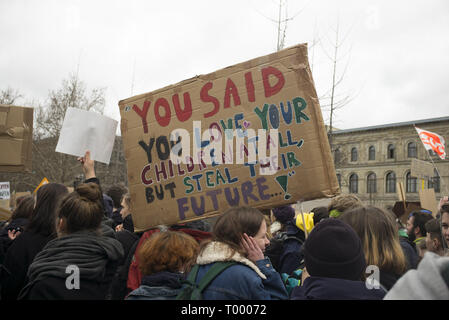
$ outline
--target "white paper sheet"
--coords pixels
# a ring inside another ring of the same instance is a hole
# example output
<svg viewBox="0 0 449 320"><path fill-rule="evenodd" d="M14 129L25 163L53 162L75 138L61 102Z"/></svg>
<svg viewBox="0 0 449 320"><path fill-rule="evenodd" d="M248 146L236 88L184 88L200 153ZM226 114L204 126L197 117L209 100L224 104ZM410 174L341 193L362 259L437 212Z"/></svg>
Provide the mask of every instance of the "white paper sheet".
<svg viewBox="0 0 449 320"><path fill-rule="evenodd" d="M91 159L104 163L109 164L115 138L118 121L112 119L94 112L91 112L75 108L68 108L66 112L63 124L56 149L57 152L78 156L84 156L86 150L90 150L91 154Z"/></svg>

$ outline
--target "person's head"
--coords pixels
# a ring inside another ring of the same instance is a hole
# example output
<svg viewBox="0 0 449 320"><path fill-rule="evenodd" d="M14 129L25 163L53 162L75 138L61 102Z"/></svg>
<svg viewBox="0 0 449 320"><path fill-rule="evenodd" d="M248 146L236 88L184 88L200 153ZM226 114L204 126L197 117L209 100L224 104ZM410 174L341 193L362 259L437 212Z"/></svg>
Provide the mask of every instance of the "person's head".
<svg viewBox="0 0 449 320"><path fill-rule="evenodd" d="M418 254L421 260L423 258L426 251L428 250L426 242L426 239L421 239L416 243L416 247L418 252Z"/></svg>
<svg viewBox="0 0 449 320"><path fill-rule="evenodd" d="M144 242L138 252L139 262L139 268L143 275L148 275L163 271L176 272L188 272L191 266L194 262L199 250L199 244L193 237L182 232L174 231L164 231L153 234L149 239Z"/></svg>
<svg viewBox="0 0 449 320"><path fill-rule="evenodd" d="M276 220L282 224L287 224L287 223L292 221L295 216L295 211L293 207L289 205L285 205L287 206L282 206L272 209L272 212Z"/></svg>
<svg viewBox="0 0 449 320"><path fill-rule="evenodd" d="M28 196L24 196L20 198L22 198L18 203L16 207L12 213L10 220L21 219L30 219L32 216L33 211L34 207L34 197L30 195Z"/></svg>
<svg viewBox="0 0 449 320"><path fill-rule="evenodd" d="M332 199L330 205L329 203L328 209L329 217L333 218L337 218L346 211L356 207L363 206L362 202L356 195L352 194L342 194L337 196Z"/></svg>
<svg viewBox="0 0 449 320"><path fill-rule="evenodd" d="M104 215L102 204L102 196L100 188L96 183L83 183L78 186L75 191L66 196L62 201L58 211L58 232L61 234L69 234L85 230L95 231L99 228Z"/></svg>
<svg viewBox="0 0 449 320"><path fill-rule="evenodd" d="M427 232L426 239L425 241L427 250L439 254L444 250L444 248L441 229L440 222L438 219L433 219L426 222L425 227Z"/></svg>
<svg viewBox="0 0 449 320"><path fill-rule="evenodd" d="M121 202L124 194L128 193L128 189L122 184L116 184L112 186L106 191L107 195L112 198L115 210L121 207Z"/></svg>
<svg viewBox="0 0 449 320"><path fill-rule="evenodd" d="M217 220L213 228L213 240L225 243L238 252L245 254L241 245L242 238L244 233L251 237L253 237L263 252L269 243L267 236L267 225L263 214L257 209L249 207L234 207L225 211Z"/></svg>
<svg viewBox="0 0 449 320"><path fill-rule="evenodd" d="M407 227L407 233L410 240L413 241L417 239L417 238L424 237L426 236L426 232L425 225L427 221L434 219L432 215L426 211L413 211L409 216L407 222L406 229Z"/></svg>
<svg viewBox="0 0 449 320"><path fill-rule="evenodd" d="M400 275L406 271L407 265L406 259L400 244L398 231L396 226L395 217L391 214L379 208L372 206L358 207L348 211L338 218L350 225L355 231L361 239L367 265L374 265L384 272L388 272Z"/></svg>
<svg viewBox="0 0 449 320"><path fill-rule="evenodd" d="M444 240L445 238L446 243L446 247L449 247L449 203L448 203L441 205L441 211L440 209L441 217L441 230Z"/></svg>
<svg viewBox="0 0 449 320"><path fill-rule="evenodd" d="M127 194L124 194L121 200L121 206L122 208L120 212L121 216L124 218L130 214L131 213L130 211L131 199L130 194L126 193Z"/></svg>
<svg viewBox="0 0 449 320"><path fill-rule="evenodd" d="M351 280L361 280L366 264L362 244L360 239L353 229L347 224L337 219L325 219L318 224L311 232L304 245L304 259L306 270L311 276L320 277L335 278Z"/></svg>
<svg viewBox="0 0 449 320"><path fill-rule="evenodd" d="M55 236L56 232L55 221L57 208L62 199L68 192L67 187L61 184L55 183L48 183L39 188L36 193L36 200L31 219L26 230L46 236Z"/></svg>
<svg viewBox="0 0 449 320"><path fill-rule="evenodd" d="M327 207L321 206L323 207L316 207L311 210L314 214L313 221L314 219L314 223L315 227L321 220L325 219L329 218L329 212Z"/></svg>

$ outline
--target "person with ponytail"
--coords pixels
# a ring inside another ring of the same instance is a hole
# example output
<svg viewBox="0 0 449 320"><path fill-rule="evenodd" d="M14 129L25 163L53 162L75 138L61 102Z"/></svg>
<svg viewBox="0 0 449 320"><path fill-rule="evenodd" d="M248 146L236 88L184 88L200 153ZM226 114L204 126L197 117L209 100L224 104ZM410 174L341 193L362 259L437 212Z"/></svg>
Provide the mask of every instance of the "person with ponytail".
<svg viewBox="0 0 449 320"><path fill-rule="evenodd" d="M118 264L123 257L123 247L117 240L102 234L100 229L104 214L102 204L101 190L96 183L86 183L78 186L75 191L65 197L62 201L58 211L56 225L58 237L48 243L45 247L35 258L28 270L28 284L20 293L19 299L38 300L100 300L107 299L110 292L110 285Z"/></svg>

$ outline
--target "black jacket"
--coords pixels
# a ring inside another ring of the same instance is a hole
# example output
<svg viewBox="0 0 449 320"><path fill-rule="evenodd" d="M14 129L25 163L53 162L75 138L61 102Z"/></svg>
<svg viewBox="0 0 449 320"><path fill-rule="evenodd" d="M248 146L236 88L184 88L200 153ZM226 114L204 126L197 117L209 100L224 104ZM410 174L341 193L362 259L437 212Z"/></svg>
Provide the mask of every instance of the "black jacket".
<svg viewBox="0 0 449 320"><path fill-rule="evenodd" d="M19 295L19 299L40 300L100 300L107 299L110 291L110 286L118 264L123 257L123 247L117 240L91 231L80 231L50 241L46 246L35 258L28 270L29 282Z"/></svg>
<svg viewBox="0 0 449 320"><path fill-rule="evenodd" d="M53 237L48 237L28 231L24 231L20 236L15 239L9 248L6 254L4 263L2 267L0 276L1 290L1 298L4 300L16 300L19 293L27 282L27 274L28 268L33 261L35 257Z"/></svg>
<svg viewBox="0 0 449 320"><path fill-rule="evenodd" d="M23 218L19 218L13 220L6 226L0 231L0 265L3 264L6 254L6 253L13 241L9 237L8 232L9 230L13 230L18 228L23 229L29 223L28 219Z"/></svg>
<svg viewBox="0 0 449 320"><path fill-rule="evenodd" d="M291 295L291 300L382 300L386 293L383 289L368 289L366 285L363 281L354 281L342 279L319 277L309 277L304 280L304 282L302 286L294 288Z"/></svg>

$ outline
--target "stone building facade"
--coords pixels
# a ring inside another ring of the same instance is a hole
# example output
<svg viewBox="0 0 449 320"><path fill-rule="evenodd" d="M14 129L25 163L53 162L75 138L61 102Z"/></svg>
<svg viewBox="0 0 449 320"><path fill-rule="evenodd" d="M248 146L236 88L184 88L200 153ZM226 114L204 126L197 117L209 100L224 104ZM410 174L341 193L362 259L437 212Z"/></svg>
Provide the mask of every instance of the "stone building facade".
<svg viewBox="0 0 449 320"><path fill-rule="evenodd" d="M446 153L449 153L449 117L443 117L416 121L396 123L385 125L334 131L332 148L336 170L342 193L355 193L364 203L384 208L391 206L398 200L398 194L396 188L396 182L402 182L405 190L407 201L419 201L418 189L423 188L423 182L426 188L434 188L437 200L444 196L449 194L449 158L442 160L434 153L426 151L413 125L421 129L432 131L444 137ZM431 158L435 165L434 176L426 181L414 178L410 174L413 157L431 163Z"/></svg>

